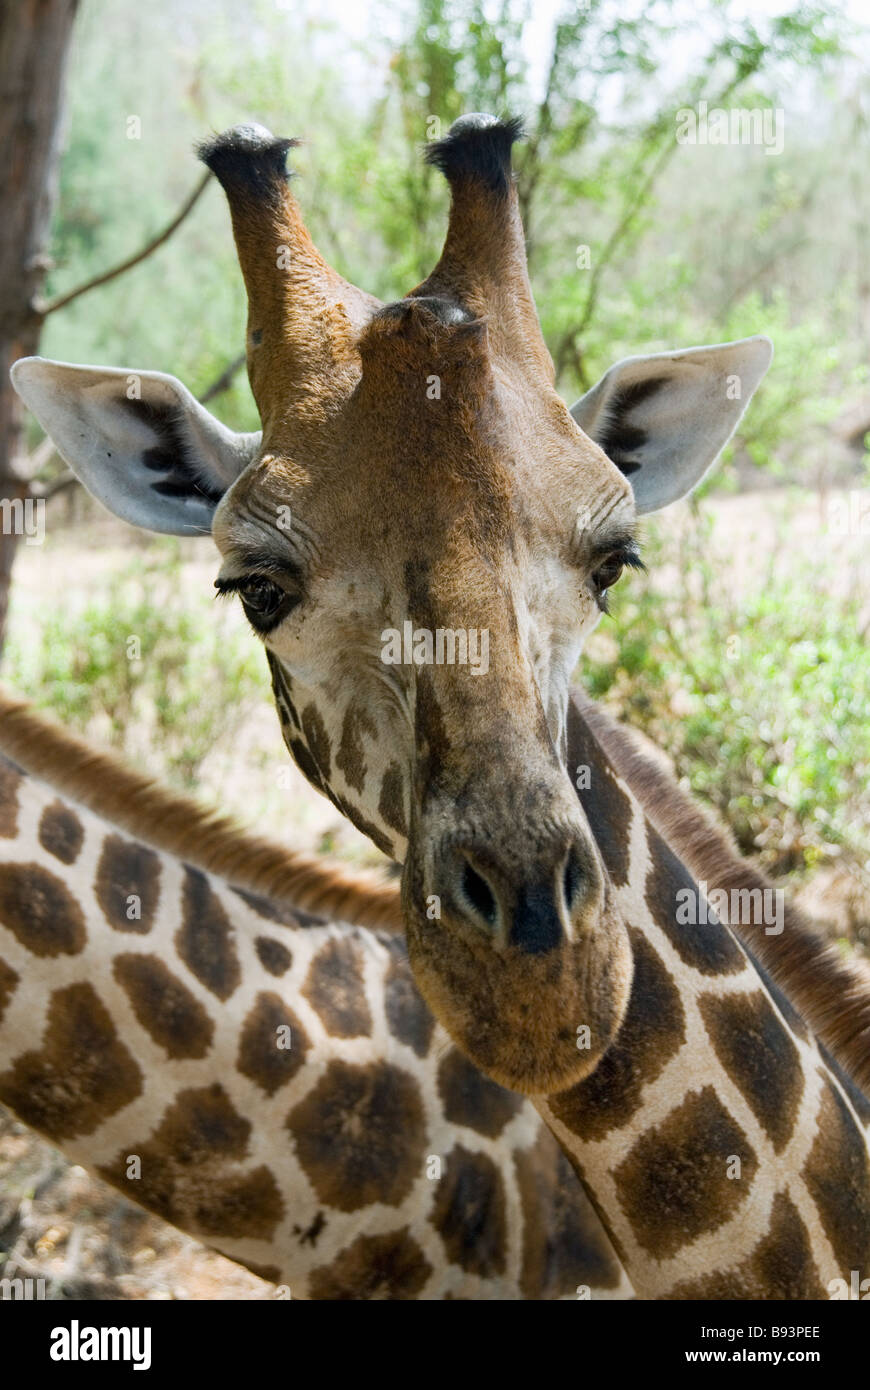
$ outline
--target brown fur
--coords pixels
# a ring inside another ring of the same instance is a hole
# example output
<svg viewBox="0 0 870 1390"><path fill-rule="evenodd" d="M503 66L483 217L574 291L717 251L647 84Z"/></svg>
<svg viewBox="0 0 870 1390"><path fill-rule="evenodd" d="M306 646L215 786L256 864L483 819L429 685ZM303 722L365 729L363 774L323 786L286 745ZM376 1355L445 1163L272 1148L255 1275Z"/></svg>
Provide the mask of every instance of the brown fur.
<svg viewBox="0 0 870 1390"><path fill-rule="evenodd" d="M796 907L786 904L783 933L768 936L761 927L736 922L731 924L824 1043L864 1090L870 1089L870 971L859 960L845 961L835 948L824 943ZM770 886L769 881L751 865L740 859L725 835L661 767L642 751L631 731L619 725L587 697L578 693L574 697L583 717L659 832L693 875L727 891L737 888L760 889Z"/></svg>
<svg viewBox="0 0 870 1390"><path fill-rule="evenodd" d="M97 751L41 715L21 699L0 690L0 749L27 771L48 780L56 788L159 849L166 850L228 880L234 885L275 899L286 900L306 910L361 925L399 930L403 926L397 889L374 873L353 872L321 858L296 852L240 829L231 818L207 809L191 799L134 772L110 754Z"/></svg>

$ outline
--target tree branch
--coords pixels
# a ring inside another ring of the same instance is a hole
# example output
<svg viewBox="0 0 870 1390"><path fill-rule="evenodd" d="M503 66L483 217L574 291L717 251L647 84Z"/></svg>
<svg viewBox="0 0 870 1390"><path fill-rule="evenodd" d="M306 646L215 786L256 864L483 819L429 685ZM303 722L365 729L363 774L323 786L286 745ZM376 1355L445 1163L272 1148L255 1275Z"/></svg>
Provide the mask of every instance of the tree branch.
<svg viewBox="0 0 870 1390"><path fill-rule="evenodd" d="M211 385L198 397L200 404L206 404L217 396L229 389L236 374L246 361L246 354L244 350L229 363Z"/></svg>
<svg viewBox="0 0 870 1390"><path fill-rule="evenodd" d="M49 500L60 493L78 485L79 481L75 474L68 470L57 478L46 484L41 489L38 485L30 487L34 497Z"/></svg>
<svg viewBox="0 0 870 1390"><path fill-rule="evenodd" d="M168 240L190 213L213 175L207 171L174 218L162 231L135 254L119 264L66 293L59 296L40 307L40 313L43 318L65 306L87 292L116 278L144 260Z"/></svg>

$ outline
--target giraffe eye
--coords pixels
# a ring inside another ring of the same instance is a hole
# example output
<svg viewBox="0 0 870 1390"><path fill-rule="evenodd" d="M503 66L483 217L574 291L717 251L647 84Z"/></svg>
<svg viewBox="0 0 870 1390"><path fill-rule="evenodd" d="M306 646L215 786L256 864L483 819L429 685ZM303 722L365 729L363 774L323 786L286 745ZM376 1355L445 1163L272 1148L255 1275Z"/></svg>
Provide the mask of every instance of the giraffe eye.
<svg viewBox="0 0 870 1390"><path fill-rule="evenodd" d="M619 580L625 566L625 561L623 556L617 554L608 558L592 575L593 582L598 592L602 594L610 588Z"/></svg>
<svg viewBox="0 0 870 1390"><path fill-rule="evenodd" d="M261 617L268 617L273 615L285 597L285 593L277 584L263 577L258 576L245 581L239 589L240 596L246 609Z"/></svg>
<svg viewBox="0 0 870 1390"><path fill-rule="evenodd" d="M606 613L608 609L607 605L608 591L617 583L626 567L641 570L645 569L635 542L629 538L603 559L591 576L596 602L601 610Z"/></svg>
<svg viewBox="0 0 870 1390"><path fill-rule="evenodd" d="M254 576L241 582L237 589L246 615L253 626L261 633L267 633L279 623L300 601L300 595L289 593L277 583L263 576Z"/></svg>

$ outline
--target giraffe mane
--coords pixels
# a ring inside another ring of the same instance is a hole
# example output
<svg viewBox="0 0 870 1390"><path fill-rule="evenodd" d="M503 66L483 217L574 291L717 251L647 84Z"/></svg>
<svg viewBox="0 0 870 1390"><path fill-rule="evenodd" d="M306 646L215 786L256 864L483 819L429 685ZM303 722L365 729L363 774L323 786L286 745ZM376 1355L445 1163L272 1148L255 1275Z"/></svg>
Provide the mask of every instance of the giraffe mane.
<svg viewBox="0 0 870 1390"><path fill-rule="evenodd" d="M846 961L834 947L824 942L806 916L791 904L785 903L783 933L771 937L755 924L728 923L766 970L840 1064L864 1091L870 1092L870 970L859 960ZM679 786L671 774L642 749L634 731L616 721L576 686L573 695L585 721L653 824L696 879L702 877L719 889L764 889L772 886L766 877L741 858L725 833Z"/></svg>
<svg viewBox="0 0 870 1390"><path fill-rule="evenodd" d="M402 930L403 924L397 887L376 871L356 871L319 856L298 852L243 829L232 817L204 807L193 799L136 772L112 754L97 750L37 711L24 700L0 688L0 750L33 775L156 848L167 851L252 893L287 901L312 913L369 927Z"/></svg>

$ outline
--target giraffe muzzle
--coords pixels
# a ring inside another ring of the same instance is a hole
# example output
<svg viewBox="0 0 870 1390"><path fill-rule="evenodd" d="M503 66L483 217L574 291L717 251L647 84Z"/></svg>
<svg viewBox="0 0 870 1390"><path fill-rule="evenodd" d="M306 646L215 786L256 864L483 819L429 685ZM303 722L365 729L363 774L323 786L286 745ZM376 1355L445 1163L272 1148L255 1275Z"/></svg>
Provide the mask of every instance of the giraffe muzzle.
<svg viewBox="0 0 870 1390"><path fill-rule="evenodd" d="M461 807L465 826L432 833L446 815L445 807L430 807L430 819L412 830L403 877L403 904L411 966L422 995L462 1051L498 1083L528 1094L542 1094L574 1084L589 1073L612 1042L622 1020L630 986L631 962L626 929L593 843L582 821L565 813L553 816L559 789L550 787L547 827L520 815L487 815L481 797Z"/></svg>
<svg viewBox="0 0 870 1390"><path fill-rule="evenodd" d="M585 933L600 910L603 886L597 859L580 835L568 831L530 856L509 845L506 853L497 854L487 845L451 841L436 855L432 891L441 884L449 913L471 933L482 934L500 951L514 951L533 956L546 955Z"/></svg>

